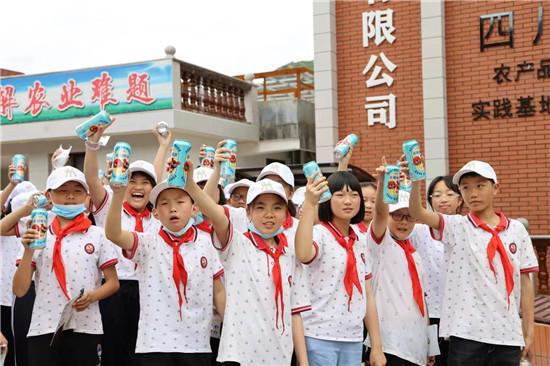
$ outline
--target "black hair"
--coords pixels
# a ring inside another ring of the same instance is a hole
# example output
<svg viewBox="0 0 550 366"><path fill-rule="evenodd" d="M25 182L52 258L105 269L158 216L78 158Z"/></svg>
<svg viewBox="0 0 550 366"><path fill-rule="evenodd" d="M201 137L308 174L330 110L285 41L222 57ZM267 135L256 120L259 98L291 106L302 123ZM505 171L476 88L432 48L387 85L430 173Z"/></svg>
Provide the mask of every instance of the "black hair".
<svg viewBox="0 0 550 366"><path fill-rule="evenodd" d="M477 173L473 172L469 172L462 175L459 180L459 184L460 186L460 181L464 178L476 177L480 177L489 181L493 183L493 184L495 183L493 179L486 178Z"/></svg>
<svg viewBox="0 0 550 366"><path fill-rule="evenodd" d="M218 186L219 194L219 200L218 204L220 205L224 205L228 202L227 201L224 190L222 188L219 184Z"/></svg>
<svg viewBox="0 0 550 366"><path fill-rule="evenodd" d="M145 172L141 171L136 171L134 172L133 172L130 178L131 179L135 176L141 176L147 179L150 183L153 188L156 184L155 179L150 175Z"/></svg>
<svg viewBox="0 0 550 366"><path fill-rule="evenodd" d="M461 194L457 185L454 184L451 176L438 176L432 180L428 188L427 193L427 201L432 208L433 208L432 201L432 195L436 185L440 182L443 181L446 186L446 187L450 189L461 197ZM462 200L458 208L458 212L460 212L462 208L463 202Z"/></svg>
<svg viewBox="0 0 550 366"><path fill-rule="evenodd" d="M146 178L150 183L152 187L155 187L156 183L153 177L146 173L142 171L136 171L131 174L130 179L135 176L140 176ZM154 207L154 205L150 202L148 202L146 206L149 210L152 210Z"/></svg>
<svg viewBox="0 0 550 366"><path fill-rule="evenodd" d="M290 215L295 218L297 214L297 208L295 203L290 199L287 204L288 210Z"/></svg>
<svg viewBox="0 0 550 366"><path fill-rule="evenodd" d="M327 180L329 188L332 193L340 191L347 186L350 190L358 193L360 198L360 205L358 213L351 219L351 224L356 224L363 221L364 217L365 206L360 184L357 178L352 173L348 172L339 171L332 174ZM320 204L318 212L320 221L328 222L333 220L333 212L331 211L330 200Z"/></svg>

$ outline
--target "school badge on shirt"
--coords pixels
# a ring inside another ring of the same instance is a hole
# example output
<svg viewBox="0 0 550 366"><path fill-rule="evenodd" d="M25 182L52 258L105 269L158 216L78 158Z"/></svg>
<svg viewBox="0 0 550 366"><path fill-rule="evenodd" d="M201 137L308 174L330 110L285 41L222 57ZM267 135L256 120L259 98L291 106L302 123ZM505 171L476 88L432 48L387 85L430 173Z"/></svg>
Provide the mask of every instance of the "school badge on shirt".
<svg viewBox="0 0 550 366"><path fill-rule="evenodd" d="M95 252L95 246L91 243L87 243L84 247L84 249L86 253L91 255L92 254Z"/></svg>

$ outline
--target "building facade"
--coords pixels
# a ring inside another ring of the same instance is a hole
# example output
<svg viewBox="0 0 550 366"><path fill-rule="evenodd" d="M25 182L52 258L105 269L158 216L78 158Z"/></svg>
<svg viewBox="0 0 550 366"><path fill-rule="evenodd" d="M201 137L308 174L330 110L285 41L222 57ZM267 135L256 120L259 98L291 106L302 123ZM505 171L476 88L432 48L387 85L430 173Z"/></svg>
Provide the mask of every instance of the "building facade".
<svg viewBox="0 0 550 366"><path fill-rule="evenodd" d="M469 160L482 160L491 164L496 170L501 186L496 206L511 217L524 217L528 219L531 233L535 238L550 238L550 31L550 1L421 1L366 0L358 1L314 2L316 122L316 143L317 159L322 162L332 161L332 145L352 131L360 136L360 143L350 163L372 172L384 155L390 163L400 158L402 142L409 139L418 139L425 155L428 178L454 173Z"/></svg>

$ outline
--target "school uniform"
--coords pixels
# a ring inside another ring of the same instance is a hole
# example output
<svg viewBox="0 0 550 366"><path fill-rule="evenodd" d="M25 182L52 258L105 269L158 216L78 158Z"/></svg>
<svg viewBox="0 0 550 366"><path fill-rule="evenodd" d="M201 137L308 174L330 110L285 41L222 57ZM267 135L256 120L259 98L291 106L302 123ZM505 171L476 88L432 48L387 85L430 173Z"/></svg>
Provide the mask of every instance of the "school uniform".
<svg viewBox="0 0 550 366"><path fill-rule="evenodd" d="M344 237L340 231L330 222L324 222L313 227L313 235L315 255L310 262L304 265L309 286L312 305L312 311L304 313L303 318L306 341L310 363L316 365L327 364L357 364L361 363L364 320L367 307L367 298L365 286L365 281L372 277L367 258L366 238L357 234L354 228L350 226L349 237ZM327 348L333 345L336 352L329 352ZM351 267L347 267L351 262Z"/></svg>
<svg viewBox="0 0 550 366"><path fill-rule="evenodd" d="M51 349L49 345L65 305L69 300L78 296L82 290L91 291L101 287L102 270L117 264L117 258L112 243L107 240L102 229L94 226L82 226L76 231L71 231L59 241L58 237L69 228L61 229L55 219L48 228L46 245L44 249L34 251L32 263L34 270L36 295L28 337L30 365L61 365L65 364L96 365L98 360L97 347L100 342L100 336L103 332L98 302L91 303L88 308L80 312L75 312L66 326L60 340ZM73 220L72 225L78 220L85 220L82 215ZM18 233L27 229L19 224Z"/></svg>
<svg viewBox="0 0 550 366"><path fill-rule="evenodd" d="M441 327L440 334L445 337L450 337L449 363L453 357L453 347L467 353L472 351L464 350L462 346L470 341L496 346L501 346L498 351L508 355L498 362L519 363L520 347L524 346L521 318L520 320L521 274L538 271L538 264L530 238L523 225L518 221L507 218L504 214L498 213L500 221L496 228L489 227L471 212L468 216L452 215L440 215L440 230L431 230L433 237L442 241L448 254L448 264L445 282L441 316ZM509 356L510 349L514 357Z"/></svg>
<svg viewBox="0 0 550 366"><path fill-rule="evenodd" d="M140 284L140 315L136 351L141 364L160 364L168 358L175 364L179 363L191 365L208 365L210 361L210 336L213 302L213 281L223 275L223 270L212 244L210 235L193 226L180 238L174 237L161 228L157 233L150 232L142 233L133 232L134 242L132 249L123 251L124 255L139 265L138 277Z"/></svg>
<svg viewBox="0 0 550 366"><path fill-rule="evenodd" d="M288 366L291 361L293 349L292 330L292 315L300 313L311 309L307 284L303 276L302 266L295 259L294 237L287 237L284 233L277 235L278 245L274 250L257 235L250 232L238 232L230 220L230 232L228 242L223 245L214 234L214 245L219 251L220 258L225 270L226 300L225 314L217 362L238 362L241 366L256 365Z"/></svg>
<svg viewBox="0 0 550 366"><path fill-rule="evenodd" d="M380 334L384 353L395 356L402 360L418 365L426 365L428 350L428 316L423 294L424 284L424 272L421 258L409 240L402 241L394 239L387 228L382 238L377 238L370 227L367 239L367 247L372 260L373 286L373 292L377 307L380 326ZM370 339L367 338L366 344L370 347Z"/></svg>
<svg viewBox="0 0 550 366"><path fill-rule="evenodd" d="M130 366L137 364L135 354L140 308L139 296L138 267L135 263L123 256L121 247L115 246L118 257L117 271L120 285L119 291L108 298L100 301L100 307L105 330L103 338L102 362L103 366L116 366L123 364ZM121 217L121 227L125 230L143 232L158 232L160 224L147 207L141 214L137 212L124 201ZM103 202L96 208L91 209L97 226L104 228L113 193L109 186L106 192Z"/></svg>
<svg viewBox="0 0 550 366"><path fill-rule="evenodd" d="M443 298L443 290L447 259L445 255L444 244L432 237L429 226L422 224L416 224L411 236L415 238L411 242L422 259L425 273L425 284L424 293L430 319L430 324L436 324L439 328L441 313L441 306ZM438 338L440 355L436 356L436 365L446 365L446 360L448 353L448 341L441 337Z"/></svg>
<svg viewBox="0 0 550 366"><path fill-rule="evenodd" d="M20 240L13 236L2 236L0 239L0 304L1 308L0 313L0 328L2 333L8 341L8 347L5 361L5 366L10 366L15 364L15 352L11 320L12 314L12 306L14 298L12 288L12 283L16 268L15 264L21 245Z"/></svg>

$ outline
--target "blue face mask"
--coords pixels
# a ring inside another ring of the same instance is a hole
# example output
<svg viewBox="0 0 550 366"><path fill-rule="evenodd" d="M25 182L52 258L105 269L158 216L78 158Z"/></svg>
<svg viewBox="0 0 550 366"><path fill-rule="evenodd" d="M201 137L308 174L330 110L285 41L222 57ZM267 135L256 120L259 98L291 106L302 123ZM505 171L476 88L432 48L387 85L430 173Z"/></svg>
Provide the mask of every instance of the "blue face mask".
<svg viewBox="0 0 550 366"><path fill-rule="evenodd" d="M54 203L51 211L56 215L68 219L72 219L86 211L86 208L84 204L63 205Z"/></svg>
<svg viewBox="0 0 550 366"><path fill-rule="evenodd" d="M163 229L174 236L179 237L183 236L192 225L194 225L195 221L195 220L192 216L188 221L186 225L180 230L176 232L170 230L166 227Z"/></svg>
<svg viewBox="0 0 550 366"><path fill-rule="evenodd" d="M248 230L258 235L264 239L269 239L274 237L278 235L284 231L284 230L283 226L280 226L278 230L276 232L269 234L267 234L263 233L256 228L251 221L248 224Z"/></svg>
<svg viewBox="0 0 550 366"><path fill-rule="evenodd" d="M194 217L195 226L201 224L204 220L204 215L200 212L198 212Z"/></svg>

